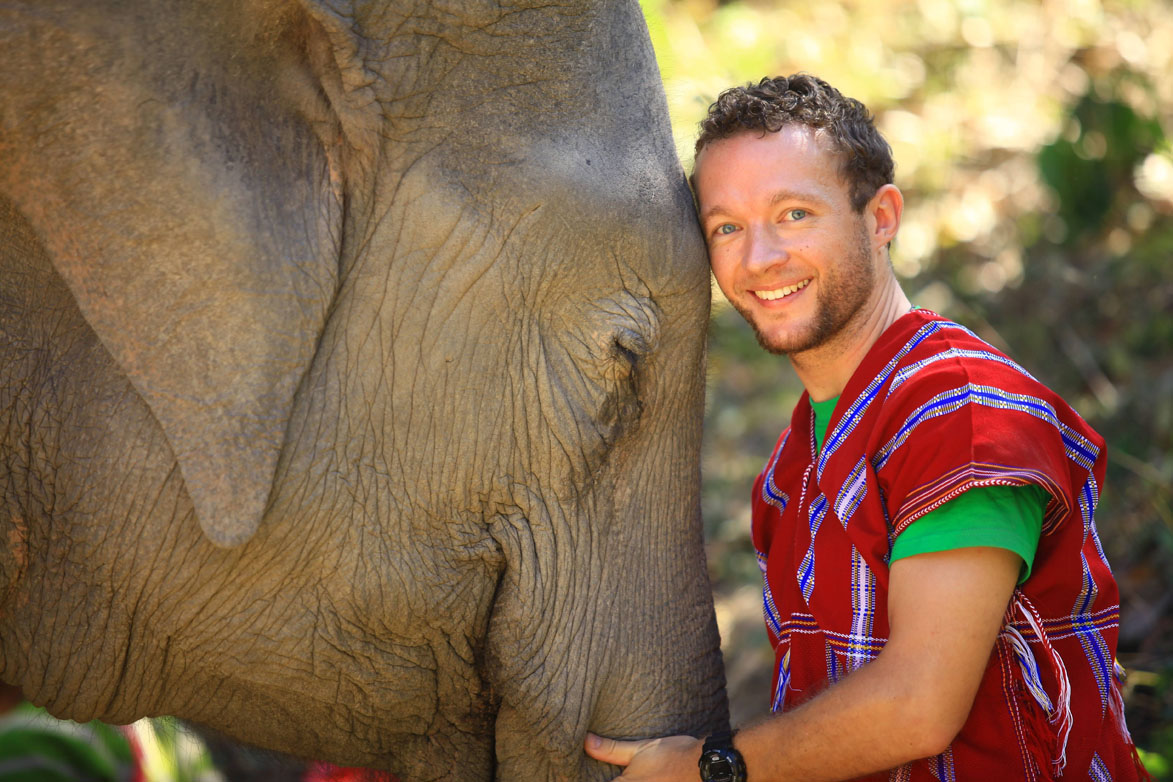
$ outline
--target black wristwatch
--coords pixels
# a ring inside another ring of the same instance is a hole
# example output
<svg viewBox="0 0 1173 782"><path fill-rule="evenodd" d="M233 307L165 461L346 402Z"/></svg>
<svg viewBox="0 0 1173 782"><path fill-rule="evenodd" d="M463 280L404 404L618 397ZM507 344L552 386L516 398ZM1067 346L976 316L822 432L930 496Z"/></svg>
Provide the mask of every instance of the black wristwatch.
<svg viewBox="0 0 1173 782"><path fill-rule="evenodd" d="M746 767L742 757L731 741L735 732L727 730L714 733L706 739L698 765L702 782L746 782Z"/></svg>

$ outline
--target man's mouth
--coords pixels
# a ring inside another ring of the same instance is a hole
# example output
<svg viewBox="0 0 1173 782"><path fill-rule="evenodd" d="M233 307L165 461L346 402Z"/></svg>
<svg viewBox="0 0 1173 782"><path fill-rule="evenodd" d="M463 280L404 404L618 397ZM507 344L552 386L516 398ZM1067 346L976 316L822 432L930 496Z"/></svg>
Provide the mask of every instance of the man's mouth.
<svg viewBox="0 0 1173 782"><path fill-rule="evenodd" d="M776 300L791 295L804 288L810 283L811 279L809 278L792 285L772 290L756 290L752 291L755 296L762 300L771 301Z"/></svg>

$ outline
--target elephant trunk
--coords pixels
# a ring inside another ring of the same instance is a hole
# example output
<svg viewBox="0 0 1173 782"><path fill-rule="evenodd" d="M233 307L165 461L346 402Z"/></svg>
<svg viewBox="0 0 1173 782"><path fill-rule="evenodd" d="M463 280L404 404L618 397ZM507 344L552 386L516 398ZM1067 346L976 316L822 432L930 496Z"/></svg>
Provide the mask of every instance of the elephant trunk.
<svg viewBox="0 0 1173 782"><path fill-rule="evenodd" d="M619 738L639 738L686 733L701 736L728 723L724 678L700 524L698 453L703 372L683 389L642 388L646 399L636 428L617 442L607 463L594 474L589 490L575 505L522 496L516 513L500 516L492 531L507 561L490 622L486 677L499 701L496 729L497 779L611 779L614 773L583 755L582 744L586 731ZM654 360L700 365L701 356L682 356L672 348ZM696 340L675 342L667 328L662 345L689 344L696 351Z"/></svg>

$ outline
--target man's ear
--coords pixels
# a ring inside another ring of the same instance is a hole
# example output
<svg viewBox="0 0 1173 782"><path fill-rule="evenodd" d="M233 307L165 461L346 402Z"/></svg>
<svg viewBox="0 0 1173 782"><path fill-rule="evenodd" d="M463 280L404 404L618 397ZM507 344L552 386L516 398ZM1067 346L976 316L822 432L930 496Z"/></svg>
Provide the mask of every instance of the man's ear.
<svg viewBox="0 0 1173 782"><path fill-rule="evenodd" d="M886 184L879 188L866 207L870 225L873 245L877 248L888 245L895 237L900 225L903 208L903 196L899 189L893 184Z"/></svg>

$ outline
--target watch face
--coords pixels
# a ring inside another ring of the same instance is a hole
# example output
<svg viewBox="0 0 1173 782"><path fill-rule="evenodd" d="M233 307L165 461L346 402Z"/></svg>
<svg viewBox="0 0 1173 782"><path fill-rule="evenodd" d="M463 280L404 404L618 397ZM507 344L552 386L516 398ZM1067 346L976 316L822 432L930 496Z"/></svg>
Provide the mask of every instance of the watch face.
<svg viewBox="0 0 1173 782"><path fill-rule="evenodd" d="M701 778L706 782L733 782L735 778L735 770L732 759L719 750L707 752L703 758L701 765Z"/></svg>

